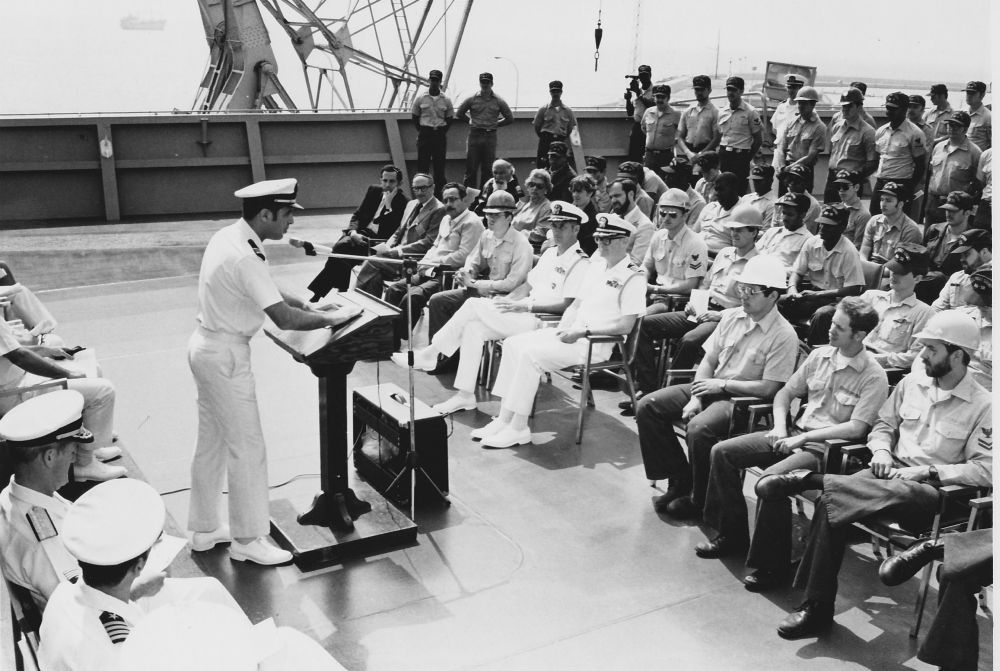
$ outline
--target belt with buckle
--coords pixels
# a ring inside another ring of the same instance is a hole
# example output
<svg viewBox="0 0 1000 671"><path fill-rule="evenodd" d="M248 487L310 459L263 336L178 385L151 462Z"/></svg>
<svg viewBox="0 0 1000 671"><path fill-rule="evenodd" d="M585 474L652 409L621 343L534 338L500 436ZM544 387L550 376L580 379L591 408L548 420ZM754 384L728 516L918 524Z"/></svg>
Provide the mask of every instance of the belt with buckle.
<svg viewBox="0 0 1000 671"><path fill-rule="evenodd" d="M743 149L732 147L727 146L723 146L719 148L724 152L735 153L749 153L751 149Z"/></svg>

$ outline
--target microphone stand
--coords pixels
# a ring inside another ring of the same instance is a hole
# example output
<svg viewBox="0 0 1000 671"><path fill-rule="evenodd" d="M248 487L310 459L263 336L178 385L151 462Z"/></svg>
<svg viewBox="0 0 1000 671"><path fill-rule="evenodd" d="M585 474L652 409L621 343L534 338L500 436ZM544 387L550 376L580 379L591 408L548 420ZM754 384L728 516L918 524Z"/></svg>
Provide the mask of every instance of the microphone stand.
<svg viewBox="0 0 1000 671"><path fill-rule="evenodd" d="M393 490L405 476L409 476L409 518L416 522L415 504L417 471L421 474L445 504L450 505L449 499L420 464L416 444L416 424L415 411L413 329L414 321L412 317L412 290L419 266L434 267L430 264L420 264L416 259L395 259L383 257L377 257L379 261L393 265L398 265L406 285L407 350L408 396L404 400L409 412L409 450L405 458L404 466L385 489L386 494ZM335 253L316 250L314 245L307 241L300 241L300 244L292 245L302 248L307 256L318 256L366 261L373 257Z"/></svg>

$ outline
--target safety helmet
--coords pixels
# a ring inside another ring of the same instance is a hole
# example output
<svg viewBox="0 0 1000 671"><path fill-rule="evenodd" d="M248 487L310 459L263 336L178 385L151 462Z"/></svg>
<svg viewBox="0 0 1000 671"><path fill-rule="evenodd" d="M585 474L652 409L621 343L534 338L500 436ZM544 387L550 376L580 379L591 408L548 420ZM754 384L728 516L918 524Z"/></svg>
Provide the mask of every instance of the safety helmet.
<svg viewBox="0 0 1000 671"><path fill-rule="evenodd" d="M758 209L750 205L742 204L735 207L732 212L731 216L725 223L725 228L753 228L762 229L764 226L762 214Z"/></svg>
<svg viewBox="0 0 1000 671"><path fill-rule="evenodd" d="M675 188L670 188L662 194L658 202L658 207L672 207L684 210L689 210L689 202L688 195L682 190Z"/></svg>
<svg viewBox="0 0 1000 671"><path fill-rule="evenodd" d="M980 330L975 320L971 315L952 310L947 310L936 314L927 321L923 329L913 337L917 339L923 339L940 340L962 348L971 354L978 350L980 343Z"/></svg>
<svg viewBox="0 0 1000 671"><path fill-rule="evenodd" d="M794 100L795 102L806 101L819 102L820 98L818 91L813 86L804 86L799 90L797 95Z"/></svg>
<svg viewBox="0 0 1000 671"><path fill-rule="evenodd" d="M779 258L768 255L758 255L748 260L742 272L736 279L743 284L750 284L779 289L787 289L787 283L786 268Z"/></svg>

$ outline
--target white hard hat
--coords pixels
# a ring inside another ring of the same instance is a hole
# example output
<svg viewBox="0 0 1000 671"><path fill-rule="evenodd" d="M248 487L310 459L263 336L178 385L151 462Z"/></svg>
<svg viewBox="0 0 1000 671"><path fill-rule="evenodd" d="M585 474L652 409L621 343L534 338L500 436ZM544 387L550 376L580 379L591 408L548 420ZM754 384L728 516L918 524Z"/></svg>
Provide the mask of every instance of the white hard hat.
<svg viewBox="0 0 1000 671"><path fill-rule="evenodd" d="M758 255L748 260L742 272L736 279L743 284L759 285L772 288L783 289L787 288L786 268L778 257L767 255Z"/></svg>
<svg viewBox="0 0 1000 671"><path fill-rule="evenodd" d="M913 337L920 339L940 340L962 348L971 353L977 351L980 345L980 330L974 318L970 315L952 310L946 310L936 314L927 321L923 329Z"/></svg>
<svg viewBox="0 0 1000 671"><path fill-rule="evenodd" d="M658 202L658 207L673 207L678 209L689 210L689 199L687 194L682 190L675 188L670 188L661 195Z"/></svg>
<svg viewBox="0 0 1000 671"><path fill-rule="evenodd" d="M725 228L764 228L762 213L756 208L749 205L738 205L733 209L731 217L725 223Z"/></svg>
<svg viewBox="0 0 1000 671"><path fill-rule="evenodd" d="M818 91L813 86L804 86L799 90L794 102L803 101L819 102L820 98Z"/></svg>
<svg viewBox="0 0 1000 671"><path fill-rule="evenodd" d="M136 479L122 478L101 483L81 495L70 507L65 516L61 535L66 549L79 561L100 566L113 566L138 557L151 548L162 532L165 520L165 507L159 494L147 483Z"/></svg>

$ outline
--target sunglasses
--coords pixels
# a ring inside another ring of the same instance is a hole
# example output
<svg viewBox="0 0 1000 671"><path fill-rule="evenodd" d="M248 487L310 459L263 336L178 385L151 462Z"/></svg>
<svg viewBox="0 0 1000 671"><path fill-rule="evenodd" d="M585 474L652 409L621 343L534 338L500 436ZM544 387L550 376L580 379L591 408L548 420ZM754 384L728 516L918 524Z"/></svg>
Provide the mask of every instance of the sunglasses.
<svg viewBox="0 0 1000 671"><path fill-rule="evenodd" d="M541 183L535 182L527 182L525 187L534 188L544 188L545 185Z"/></svg>

